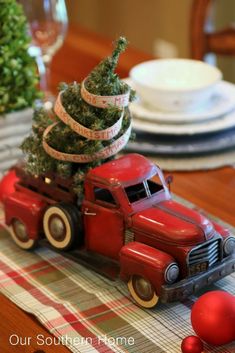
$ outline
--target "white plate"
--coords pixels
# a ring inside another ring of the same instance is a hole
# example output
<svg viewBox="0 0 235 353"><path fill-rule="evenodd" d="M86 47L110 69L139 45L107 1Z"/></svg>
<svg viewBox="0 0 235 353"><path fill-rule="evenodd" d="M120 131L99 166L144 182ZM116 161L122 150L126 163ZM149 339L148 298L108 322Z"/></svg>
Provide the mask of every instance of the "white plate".
<svg viewBox="0 0 235 353"><path fill-rule="evenodd" d="M130 110L134 117L145 120L149 121L169 123L184 123L207 120L213 119L223 115L231 111L235 106L235 85L226 81L222 81L217 84L216 93L207 104L196 111L182 112L183 113L164 112L158 111L152 107L142 102L141 99L138 99L130 105ZM133 82L129 78L124 81L134 88Z"/></svg>
<svg viewBox="0 0 235 353"><path fill-rule="evenodd" d="M134 118L132 123L134 130L145 132L160 134L177 135L187 135L200 134L221 131L235 126L235 110L219 118L197 123L177 124L163 124L155 122L149 122L145 120Z"/></svg>

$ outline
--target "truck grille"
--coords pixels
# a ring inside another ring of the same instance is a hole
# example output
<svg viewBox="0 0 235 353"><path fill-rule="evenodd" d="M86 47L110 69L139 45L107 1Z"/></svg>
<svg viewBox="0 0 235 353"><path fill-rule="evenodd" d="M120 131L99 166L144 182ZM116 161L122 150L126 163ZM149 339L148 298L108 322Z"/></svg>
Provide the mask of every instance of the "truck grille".
<svg viewBox="0 0 235 353"><path fill-rule="evenodd" d="M129 243L134 241L134 232L132 230L126 229L125 234L125 236L124 241L125 245Z"/></svg>
<svg viewBox="0 0 235 353"><path fill-rule="evenodd" d="M207 267L210 267L220 259L220 239L216 239L205 243L198 246L191 250L191 251L188 256L188 265L191 266L201 263L207 263Z"/></svg>

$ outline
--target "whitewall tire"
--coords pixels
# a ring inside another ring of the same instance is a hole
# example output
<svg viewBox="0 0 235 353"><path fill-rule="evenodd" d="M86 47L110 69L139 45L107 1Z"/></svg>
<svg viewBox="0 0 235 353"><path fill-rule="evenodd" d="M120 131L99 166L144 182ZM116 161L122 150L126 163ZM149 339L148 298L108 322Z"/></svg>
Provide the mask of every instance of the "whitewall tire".
<svg viewBox="0 0 235 353"><path fill-rule="evenodd" d="M150 281L142 277L137 275L133 275L128 282L128 288L131 295L135 302L142 307L147 308L152 308L158 303L159 297L158 297L154 288Z"/></svg>
<svg viewBox="0 0 235 353"><path fill-rule="evenodd" d="M27 228L24 223L19 220L15 218L12 222L11 224L10 231L12 237L15 243L21 248L25 250L30 250L35 247L36 243L37 243L36 240L29 238Z"/></svg>
<svg viewBox="0 0 235 353"><path fill-rule="evenodd" d="M78 222L80 221L79 216L77 211L77 214L73 205L63 204L59 204L57 205L53 205L48 208L45 213L43 219L43 227L45 235L50 244L55 248L59 250L67 250L71 248L75 241L76 237L80 237L79 236Z"/></svg>

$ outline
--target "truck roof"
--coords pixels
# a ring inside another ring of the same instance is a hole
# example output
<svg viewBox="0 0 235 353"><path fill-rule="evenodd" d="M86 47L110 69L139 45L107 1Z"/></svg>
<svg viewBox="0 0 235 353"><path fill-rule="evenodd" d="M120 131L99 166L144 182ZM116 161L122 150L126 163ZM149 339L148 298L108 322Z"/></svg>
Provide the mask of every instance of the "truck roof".
<svg viewBox="0 0 235 353"><path fill-rule="evenodd" d="M157 169L155 165L141 154L128 154L115 160L110 161L92 169L88 172L87 177L94 180L98 181L106 185L121 185L125 186L137 184L143 180L151 177L157 173Z"/></svg>

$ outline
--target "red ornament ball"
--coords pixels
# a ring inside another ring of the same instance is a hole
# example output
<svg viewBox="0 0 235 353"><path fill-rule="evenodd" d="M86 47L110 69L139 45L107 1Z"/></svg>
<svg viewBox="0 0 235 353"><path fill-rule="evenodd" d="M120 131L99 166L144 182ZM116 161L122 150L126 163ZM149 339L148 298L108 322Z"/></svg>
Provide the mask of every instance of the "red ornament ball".
<svg viewBox="0 0 235 353"><path fill-rule="evenodd" d="M200 338L196 336L189 336L185 338L184 338L181 344L181 349L182 353L202 353L203 351L203 344Z"/></svg>
<svg viewBox="0 0 235 353"><path fill-rule="evenodd" d="M192 326L195 332L201 339L209 344L217 346L227 344L232 342L235 338L235 296L228 293L224 291L212 291L203 295L197 300L193 306L191 314L191 318Z"/></svg>
<svg viewBox="0 0 235 353"><path fill-rule="evenodd" d="M5 198L9 195L14 192L14 185L15 183L18 179L16 175L14 170L10 170L2 179L0 182L0 202L4 202Z"/></svg>

